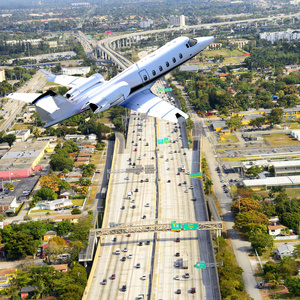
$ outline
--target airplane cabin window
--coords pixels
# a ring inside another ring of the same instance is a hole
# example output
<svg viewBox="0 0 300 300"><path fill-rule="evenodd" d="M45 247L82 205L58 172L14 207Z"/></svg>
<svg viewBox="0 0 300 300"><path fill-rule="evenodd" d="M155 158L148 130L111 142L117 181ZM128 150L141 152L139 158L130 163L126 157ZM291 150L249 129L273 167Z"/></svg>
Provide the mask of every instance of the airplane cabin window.
<svg viewBox="0 0 300 300"><path fill-rule="evenodd" d="M169 62L168 61L165 63L167 68L168 66L169 68Z"/></svg>
<svg viewBox="0 0 300 300"><path fill-rule="evenodd" d="M143 77L145 81L148 79L146 75L143 76Z"/></svg>
<svg viewBox="0 0 300 300"><path fill-rule="evenodd" d="M189 46L192 47L197 44L197 40L195 39L190 38L188 42Z"/></svg>
<svg viewBox="0 0 300 300"><path fill-rule="evenodd" d="M172 59L173 63L176 63L176 60L174 56Z"/></svg>
<svg viewBox="0 0 300 300"><path fill-rule="evenodd" d="M162 71L163 70L162 66L159 66L159 70Z"/></svg>
<svg viewBox="0 0 300 300"><path fill-rule="evenodd" d="M183 56L180 52L179 54L179 58L182 59L183 57Z"/></svg>
<svg viewBox="0 0 300 300"><path fill-rule="evenodd" d="M154 69L152 72L153 76L157 75L156 74L156 71Z"/></svg>
<svg viewBox="0 0 300 300"><path fill-rule="evenodd" d="M186 44L186 47L189 48L189 46L190 45Z"/></svg>

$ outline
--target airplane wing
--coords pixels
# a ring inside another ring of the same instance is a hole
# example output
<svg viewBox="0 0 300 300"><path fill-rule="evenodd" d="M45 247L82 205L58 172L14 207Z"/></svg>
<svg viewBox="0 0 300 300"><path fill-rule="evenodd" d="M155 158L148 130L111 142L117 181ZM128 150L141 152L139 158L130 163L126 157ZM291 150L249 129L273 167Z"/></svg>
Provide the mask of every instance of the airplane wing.
<svg viewBox="0 0 300 300"><path fill-rule="evenodd" d="M88 82L89 80L89 78L78 77L76 76L59 75L55 75L43 69L41 69L41 71L46 77L49 82L53 82L62 85L67 86L73 88L80 86ZM103 77L99 74L99 76Z"/></svg>
<svg viewBox="0 0 300 300"><path fill-rule="evenodd" d="M40 93L12 93L6 96L6 97L11 99L23 101L29 103L31 103L40 96L43 95Z"/></svg>
<svg viewBox="0 0 300 300"><path fill-rule="evenodd" d="M145 113L146 115L156 117L161 119L170 121L175 123L182 122L189 117L188 115L172 105L166 101L160 98L155 95L148 89L141 91L137 92L127 98L127 99L118 105L137 111L141 113Z"/></svg>

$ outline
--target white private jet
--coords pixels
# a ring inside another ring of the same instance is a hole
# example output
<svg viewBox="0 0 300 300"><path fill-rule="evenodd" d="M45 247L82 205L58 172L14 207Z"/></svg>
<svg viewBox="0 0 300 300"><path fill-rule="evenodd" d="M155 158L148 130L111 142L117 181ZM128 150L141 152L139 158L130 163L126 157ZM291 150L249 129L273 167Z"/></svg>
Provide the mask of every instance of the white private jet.
<svg viewBox="0 0 300 300"><path fill-rule="evenodd" d="M157 80L187 61L206 48L214 39L214 37L201 37L197 38L179 37L169 42L165 45L128 68L110 80L106 82L101 74L97 73L87 78L72 76L58 75L54 75L49 72L42 70L48 81L57 83L71 88L63 97L50 90L42 94L36 93L13 93L6 96L9 98L23 101L34 104L42 121L46 123L44 127L49 127L73 116L90 109L95 113L101 112L108 109L113 106L118 105L155 117L176 123L181 122L188 118L187 114L152 93L150 89Z"/></svg>

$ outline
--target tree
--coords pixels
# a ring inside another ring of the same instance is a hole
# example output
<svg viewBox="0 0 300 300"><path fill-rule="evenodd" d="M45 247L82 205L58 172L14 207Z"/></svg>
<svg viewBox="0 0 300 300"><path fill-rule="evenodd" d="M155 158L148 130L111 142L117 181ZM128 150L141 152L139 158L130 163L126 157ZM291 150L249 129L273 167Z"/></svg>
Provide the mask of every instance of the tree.
<svg viewBox="0 0 300 300"><path fill-rule="evenodd" d="M4 187L5 189L14 190L14 184L13 184L9 182L8 182L4 184Z"/></svg>
<svg viewBox="0 0 300 300"><path fill-rule="evenodd" d="M72 159L68 157L65 157L60 154L53 154L51 157L50 164L51 168L55 171L61 171L65 169L67 169L71 171L73 169L74 163Z"/></svg>
<svg viewBox="0 0 300 300"><path fill-rule="evenodd" d="M289 292L295 296L300 296L300 280L299 278L291 277L287 277L285 280L285 286L288 288Z"/></svg>
<svg viewBox="0 0 300 300"><path fill-rule="evenodd" d="M245 212L241 212L236 215L235 223L234 228L239 231L241 232L248 233L256 229L257 228L261 228L266 232L268 221L268 220L267 216L262 213L255 211L247 211Z"/></svg>
<svg viewBox="0 0 300 300"><path fill-rule="evenodd" d="M249 240L251 243L252 248L262 250L265 248L267 248L271 249L273 246L274 242L273 237L266 233L264 233L260 230L256 230L255 232L250 234Z"/></svg>
<svg viewBox="0 0 300 300"><path fill-rule="evenodd" d="M57 194L51 189L47 188L43 188L37 191L37 196L41 198L43 200L53 200L57 199Z"/></svg>
<svg viewBox="0 0 300 300"><path fill-rule="evenodd" d="M14 142L15 142L16 138L16 136L12 134L9 134L7 135L2 138L3 142L4 142L8 143L10 147L11 147Z"/></svg>
<svg viewBox="0 0 300 300"><path fill-rule="evenodd" d="M280 108L276 107L274 108L273 108L269 116L267 116L268 123L272 125L275 124L279 124L281 123L281 119L283 115L283 110Z"/></svg>
<svg viewBox="0 0 300 300"><path fill-rule="evenodd" d="M78 208L74 208L71 212L72 215L81 214L81 210Z"/></svg>
<svg viewBox="0 0 300 300"><path fill-rule="evenodd" d="M237 129L241 128L242 124L242 119L238 116L234 116L236 117L233 117L225 121L225 123L231 131L235 131Z"/></svg>
<svg viewBox="0 0 300 300"><path fill-rule="evenodd" d="M239 212L250 211L250 210L254 211L258 211L260 210L262 205L261 204L260 202L254 199L250 198L242 198L242 199L234 201L231 206L231 211L235 213L235 214Z"/></svg>
<svg viewBox="0 0 300 300"><path fill-rule="evenodd" d="M82 241L85 245L87 242L86 240L89 234L89 232L92 227L92 225L91 218L87 217L83 217L78 220L78 222L73 225L73 231L71 236L73 240L77 240Z"/></svg>
<svg viewBox="0 0 300 300"><path fill-rule="evenodd" d="M36 138L40 136L41 134L40 130L37 128L36 128L33 133Z"/></svg>
<svg viewBox="0 0 300 300"><path fill-rule="evenodd" d="M256 176L263 171L262 170L259 166L255 165L257 166L251 166L246 172L246 174Z"/></svg>
<svg viewBox="0 0 300 300"><path fill-rule="evenodd" d="M71 232L73 228L73 224L69 221L71 220L64 220L58 223L57 224L56 230L58 235L63 235L67 234Z"/></svg>

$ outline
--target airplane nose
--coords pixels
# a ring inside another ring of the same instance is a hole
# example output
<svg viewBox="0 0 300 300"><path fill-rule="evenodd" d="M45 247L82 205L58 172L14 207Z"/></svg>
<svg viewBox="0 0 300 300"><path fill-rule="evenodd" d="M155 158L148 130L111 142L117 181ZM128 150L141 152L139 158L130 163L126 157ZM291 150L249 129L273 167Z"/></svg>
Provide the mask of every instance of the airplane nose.
<svg viewBox="0 0 300 300"><path fill-rule="evenodd" d="M201 44L201 48L203 49L205 48L214 41L215 38L211 36L212 37L205 37L195 38L197 39L197 43Z"/></svg>

